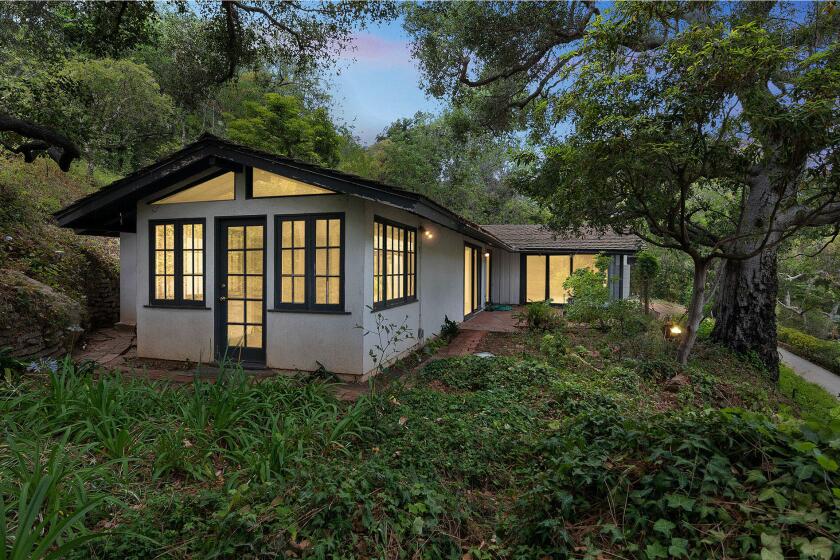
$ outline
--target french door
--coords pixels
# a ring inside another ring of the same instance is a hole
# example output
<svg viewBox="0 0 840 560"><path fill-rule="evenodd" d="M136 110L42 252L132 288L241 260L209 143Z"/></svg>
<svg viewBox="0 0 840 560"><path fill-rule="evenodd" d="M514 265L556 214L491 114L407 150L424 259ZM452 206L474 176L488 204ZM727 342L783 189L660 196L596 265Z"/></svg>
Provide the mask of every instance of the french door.
<svg viewBox="0 0 840 560"><path fill-rule="evenodd" d="M266 356L265 349L265 271L266 221L264 217L226 218L217 220L216 243L216 303L215 308L216 326L216 345L217 359L229 359L253 365L264 365Z"/></svg>
<svg viewBox="0 0 840 560"><path fill-rule="evenodd" d="M464 253L464 316L466 317L480 309L481 265L481 252L479 248L469 244L465 244Z"/></svg>

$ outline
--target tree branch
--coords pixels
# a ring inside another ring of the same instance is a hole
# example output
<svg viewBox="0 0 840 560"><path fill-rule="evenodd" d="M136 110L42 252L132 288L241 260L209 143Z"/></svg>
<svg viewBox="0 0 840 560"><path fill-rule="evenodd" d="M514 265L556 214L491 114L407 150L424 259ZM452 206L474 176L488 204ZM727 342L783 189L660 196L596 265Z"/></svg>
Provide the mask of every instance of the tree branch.
<svg viewBox="0 0 840 560"><path fill-rule="evenodd" d="M10 152L23 154L25 162L32 162L39 153L45 153L58 164L62 171L68 171L73 160L80 158L80 152L73 142L63 135L47 127L8 115L0 112L0 132L11 132L33 141L21 144L15 147L3 144Z"/></svg>

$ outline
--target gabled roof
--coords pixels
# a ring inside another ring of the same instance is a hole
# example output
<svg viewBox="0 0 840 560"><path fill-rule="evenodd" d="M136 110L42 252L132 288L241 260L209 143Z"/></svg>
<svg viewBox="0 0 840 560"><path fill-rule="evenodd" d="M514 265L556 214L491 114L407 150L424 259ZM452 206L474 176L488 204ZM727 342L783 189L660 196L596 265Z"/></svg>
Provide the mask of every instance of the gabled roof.
<svg viewBox="0 0 840 560"><path fill-rule="evenodd" d="M365 178L239 145L205 133L195 142L156 162L128 175L58 211L54 215L60 226L72 228L81 233L105 235L116 235L120 232L134 232L136 227L136 204L140 200L187 178L218 174L221 170L240 169L244 166L256 167L337 192L352 195L397 207L453 230L499 247L510 249L505 243L475 224L438 204L426 196Z"/></svg>
<svg viewBox="0 0 840 560"><path fill-rule="evenodd" d="M548 251L590 252L594 253L602 251L611 252L634 252L641 249L642 242L637 236L620 234L611 231L601 234L594 231L589 231L579 236L561 236L541 225L521 225L497 224L495 225L481 225L482 228L515 250L527 252Z"/></svg>

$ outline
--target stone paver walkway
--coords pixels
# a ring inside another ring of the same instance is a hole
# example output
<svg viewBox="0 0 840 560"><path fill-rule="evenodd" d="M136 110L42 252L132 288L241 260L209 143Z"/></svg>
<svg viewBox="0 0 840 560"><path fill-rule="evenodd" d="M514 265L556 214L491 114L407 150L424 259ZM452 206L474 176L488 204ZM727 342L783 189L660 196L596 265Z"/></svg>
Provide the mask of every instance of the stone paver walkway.
<svg viewBox="0 0 840 560"><path fill-rule="evenodd" d="M442 358L469 355L475 353L487 331L462 329L456 337L446 346L442 348L435 354L434 358Z"/></svg>
<svg viewBox="0 0 840 560"><path fill-rule="evenodd" d="M519 332L518 321L513 315L518 311L514 309L510 311L483 311L459 325L462 330L473 330L489 332Z"/></svg>
<svg viewBox="0 0 840 560"><path fill-rule="evenodd" d="M782 348L778 348L782 362L790 367L799 376L808 381L819 385L825 389L831 394L840 398L840 376L833 373L818 365L796 355Z"/></svg>
<svg viewBox="0 0 840 560"><path fill-rule="evenodd" d="M135 335L132 330L121 328L105 328L86 334L82 344L73 354L73 358L78 361L91 360L105 366L117 366L123 362L123 357L129 353L135 345Z"/></svg>

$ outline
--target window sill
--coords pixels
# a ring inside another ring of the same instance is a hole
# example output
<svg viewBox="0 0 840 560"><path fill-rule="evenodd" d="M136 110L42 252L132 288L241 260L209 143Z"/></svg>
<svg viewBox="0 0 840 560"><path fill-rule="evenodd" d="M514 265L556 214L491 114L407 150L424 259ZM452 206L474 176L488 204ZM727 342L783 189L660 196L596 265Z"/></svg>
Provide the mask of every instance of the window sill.
<svg viewBox="0 0 840 560"><path fill-rule="evenodd" d="M206 306L190 305L183 305L175 304L171 305L159 304L148 304L143 306L144 308L157 309L164 309L187 310L211 310L212 308Z"/></svg>
<svg viewBox="0 0 840 560"><path fill-rule="evenodd" d="M274 308L265 310L270 313L314 314L335 315L352 315L350 311L334 310L302 309L295 309Z"/></svg>
<svg viewBox="0 0 840 560"><path fill-rule="evenodd" d="M392 303L377 305L372 308L371 313L375 313L413 304L418 302L420 298L414 298L409 300Z"/></svg>

